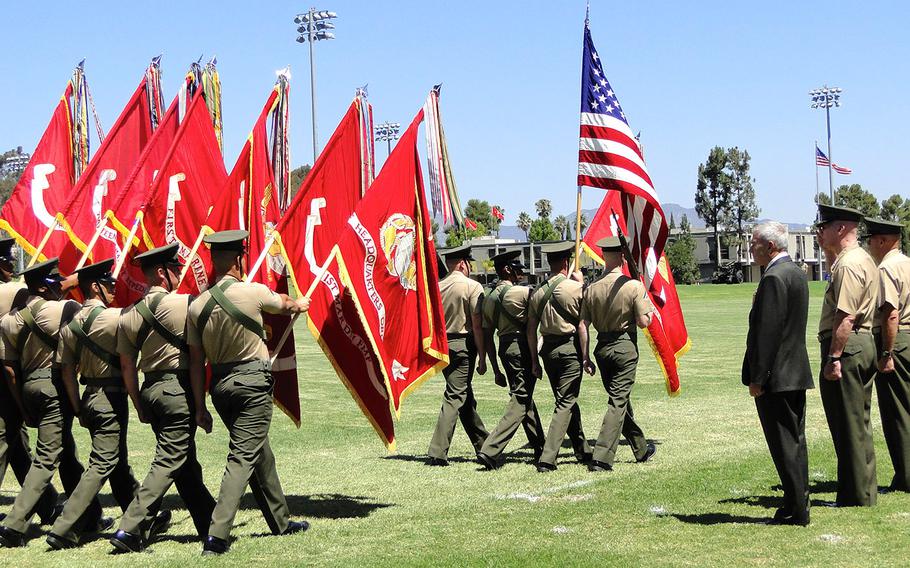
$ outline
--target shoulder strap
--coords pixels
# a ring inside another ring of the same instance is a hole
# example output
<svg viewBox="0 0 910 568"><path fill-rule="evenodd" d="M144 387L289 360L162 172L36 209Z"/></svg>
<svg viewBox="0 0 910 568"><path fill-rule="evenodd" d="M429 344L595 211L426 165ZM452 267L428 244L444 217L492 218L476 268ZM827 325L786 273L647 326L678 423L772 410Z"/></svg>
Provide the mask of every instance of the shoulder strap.
<svg viewBox="0 0 910 568"><path fill-rule="evenodd" d="M82 347L86 347L97 357L109 365L114 367L119 368L120 364L118 354L107 351L93 340L88 335L95 320L104 310L104 306L95 306L89 313L81 326L75 317L68 325L69 329L73 332L77 340L76 354L77 358L81 358L81 351Z"/></svg>
<svg viewBox="0 0 910 568"><path fill-rule="evenodd" d="M158 293L137 303L135 307L137 311L144 321L144 325L140 329L137 335L137 346L141 349L149 334L153 330L157 333L167 342L171 345L181 350L186 348L186 342L176 334L170 330L157 318L156 314L157 308L166 295L165 293Z"/></svg>
<svg viewBox="0 0 910 568"><path fill-rule="evenodd" d="M497 295L491 294L491 299L495 302L494 307L493 321L495 326L499 329L499 316L504 315L508 321L519 328L524 327L525 324L507 310L504 305L504 298L509 289L514 286L510 284L502 287Z"/></svg>
<svg viewBox="0 0 910 568"><path fill-rule="evenodd" d="M211 296L204 307L200 315L197 326L201 334L216 304L222 308L233 320L249 331L255 334L264 340L267 337L263 326L239 310L225 295L224 291L236 281L232 280L227 280L222 285L214 286L209 289Z"/></svg>
<svg viewBox="0 0 910 568"><path fill-rule="evenodd" d="M38 299L32 306L27 306L21 310L21 314L25 327L21 330L17 340L17 349L21 357L24 346L29 334L33 333L48 347L52 349L56 349L57 343L53 336L40 327L35 320L34 313L40 311L46 301L42 299Z"/></svg>
<svg viewBox="0 0 910 568"><path fill-rule="evenodd" d="M564 276L560 274L555 279L546 281L542 286L547 288L539 305L536 316L538 321L540 321L543 312L550 300L555 289L565 278Z"/></svg>

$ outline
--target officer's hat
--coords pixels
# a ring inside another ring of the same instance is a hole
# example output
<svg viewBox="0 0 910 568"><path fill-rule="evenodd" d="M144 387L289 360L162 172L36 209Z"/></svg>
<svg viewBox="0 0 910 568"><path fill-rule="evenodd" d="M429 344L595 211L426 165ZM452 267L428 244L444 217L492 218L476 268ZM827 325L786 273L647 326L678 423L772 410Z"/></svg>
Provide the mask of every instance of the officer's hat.
<svg viewBox="0 0 910 568"><path fill-rule="evenodd" d="M438 275L440 278L445 276L448 272L447 267L440 253L437 250L436 254L437 266Z"/></svg>
<svg viewBox="0 0 910 568"><path fill-rule="evenodd" d="M596 245L604 252L620 252L622 249L622 245L619 236L607 236L597 241Z"/></svg>
<svg viewBox="0 0 910 568"><path fill-rule="evenodd" d="M59 258L52 258L45 261L32 265L21 272L28 287L31 289L39 288L46 285L51 285L60 282L62 278L57 269Z"/></svg>
<svg viewBox="0 0 910 568"><path fill-rule="evenodd" d="M864 218L863 214L858 210L853 208L821 204L818 204L818 219L815 224L816 228L820 227L827 223L834 221L862 222Z"/></svg>
<svg viewBox="0 0 910 568"><path fill-rule="evenodd" d="M467 260L471 261L475 260L471 254L471 245L464 245L442 250L440 252L446 262L458 260Z"/></svg>
<svg viewBox="0 0 910 568"><path fill-rule="evenodd" d="M523 270L526 268L519 258L522 254L521 250L513 250L509 251L506 251L492 257L495 269L499 270L507 266L518 271Z"/></svg>
<svg viewBox="0 0 910 568"><path fill-rule="evenodd" d="M870 218L865 218L865 224L866 230L864 236L885 235L893 235L900 236L902 232L903 227L902 223L880 219Z"/></svg>
<svg viewBox="0 0 910 568"><path fill-rule="evenodd" d="M16 239L10 238L2 238L0 241L0 261L12 262L13 259L12 254L12 247Z"/></svg>
<svg viewBox="0 0 910 568"><path fill-rule="evenodd" d="M573 253L576 244L572 241L562 242L544 245L541 248L542 253L546 254L548 258L548 261L558 260L570 257Z"/></svg>
<svg viewBox="0 0 910 568"><path fill-rule="evenodd" d="M212 251L224 250L235 251L242 251L244 248L244 242L249 236L249 232L244 230L228 230L213 233L204 237L203 242L209 245Z"/></svg>
<svg viewBox="0 0 910 568"><path fill-rule="evenodd" d="M172 243L167 245L153 249L136 256L132 262L144 268L165 265L178 265L182 264L178 255L179 247L179 243Z"/></svg>
<svg viewBox="0 0 910 568"><path fill-rule="evenodd" d="M111 272L114 265L114 259L110 258L105 260L89 265L83 267L75 271L80 284L85 284L98 281L106 281L111 283L116 281Z"/></svg>

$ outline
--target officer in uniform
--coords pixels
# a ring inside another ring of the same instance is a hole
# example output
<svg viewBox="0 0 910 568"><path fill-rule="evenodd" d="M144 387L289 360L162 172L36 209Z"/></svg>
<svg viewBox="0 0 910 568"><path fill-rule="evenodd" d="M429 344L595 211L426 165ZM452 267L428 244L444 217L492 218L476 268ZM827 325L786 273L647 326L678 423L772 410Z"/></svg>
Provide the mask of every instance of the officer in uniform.
<svg viewBox="0 0 910 568"><path fill-rule="evenodd" d="M469 244L440 251L445 260L448 275L439 282L440 293L445 319L450 363L443 371L446 382L442 405L429 448L427 465L448 466L448 453L456 423L459 418L476 452L479 453L488 436L488 432L476 410L476 401L471 384L476 361L478 374L484 375L486 371L486 347L483 340L482 323L483 287L469 277L472 258Z"/></svg>
<svg viewBox="0 0 910 568"><path fill-rule="evenodd" d="M527 331L532 373L537 379L542 376L538 358L537 332L539 328L544 340L540 354L555 397L555 408L546 438L544 449L537 463L537 471L542 472L555 471L557 456L563 440L568 432L576 457L580 463L589 463L592 458L592 451L583 431L580 410L577 404L581 381L583 355L581 347L587 340L587 329L581 325L580 314L583 287L581 275L577 272L568 278L569 264L575 243L567 242L542 246L541 251L546 254L550 269L549 278L534 291L530 299Z"/></svg>
<svg viewBox="0 0 910 568"><path fill-rule="evenodd" d="M819 220L816 224L818 241L829 262L831 277L825 293L819 327L819 335L822 363L820 393L837 456L838 484L836 506L870 506L875 504L877 495L875 460L870 417L871 399L876 361L875 342L871 331L875 318L879 280L878 270L873 259L857 242L857 227L864 217L856 209L818 204Z"/></svg>
<svg viewBox="0 0 910 568"><path fill-rule="evenodd" d="M31 466L32 459L27 429L9 391L6 378L0 378L0 485L9 464L21 486ZM15 239L3 237L0 241L0 320L4 317L15 307L22 307L28 293L24 283L11 281L14 275L12 248ZM48 485L37 506L37 513L43 524L52 523L58 494L52 485ZM0 341L0 359L2 359L2 341ZM0 521L6 515L0 513ZM0 373L6 372L0 369Z"/></svg>
<svg viewBox="0 0 910 568"><path fill-rule="evenodd" d="M527 310L530 288L518 284L522 277L524 266L519 258L521 250L503 252L493 257L494 266L499 277L499 284L484 301L483 311L485 346L498 383L505 387L495 355L493 340L493 330L499 334L499 356L506 371L510 396L503 418L487 438L478 454L478 461L487 469L494 469L500 466L499 457L519 427L523 426L529 442L534 451L535 463L542 453L545 436L538 412L533 400L533 393L537 378L530 375L530 364L527 337Z"/></svg>
<svg viewBox="0 0 910 568"><path fill-rule="evenodd" d="M217 232L205 237L204 242L210 246L215 275L214 284L194 300L189 309L187 336L190 352L191 378L197 424L208 433L212 430L212 418L205 404L205 361L210 362L212 371L210 390L214 406L229 431L230 446L219 494L203 549L203 555L222 554L228 551L230 532L244 492L249 484L272 534L289 534L305 531L310 525L305 521L290 521L287 503L277 473L275 459L267 439L273 410L271 364L265 341L262 312L286 314L304 313L310 304L307 298L294 300L285 295L272 292L263 284L242 282L246 252L244 242L250 233L236 230Z"/></svg>
<svg viewBox="0 0 910 568"><path fill-rule="evenodd" d="M81 519L98 494L105 481L109 481L113 497L124 512L133 499L138 486L128 462L127 437L128 411L127 397L122 381L117 350L117 332L121 309L108 306L113 301L116 279L110 274L115 260L108 259L76 270L80 290L86 299L79 313L68 324L61 326L57 360L62 366L63 383L70 403L81 424L89 430L92 446L87 468L47 537L47 544L54 549L70 548L78 545L84 528ZM81 402L76 381L77 370L84 389Z"/></svg>
<svg viewBox="0 0 910 568"><path fill-rule="evenodd" d="M62 383L59 364L56 360L60 326L68 322L80 306L74 301L61 301L62 279L56 271L58 259L54 258L31 266L22 273L29 293L25 307L13 311L3 319L1 324L5 366L11 395L27 425L38 429L34 460L11 510L0 527L0 544L8 547L23 546L25 533L30 518L58 468L65 492L70 495L78 484L84 470L78 458L71 430L73 413ZM102 510L96 499L92 499L86 513L86 521L100 530L109 528L114 520L101 517Z"/></svg>
<svg viewBox="0 0 910 568"><path fill-rule="evenodd" d="M156 525L155 520L161 500L173 483L186 505L198 533L203 539L207 536L215 501L203 482L202 471L196 455L194 405L189 380L189 356L186 340L187 313L191 295L176 293L182 266L178 254L179 245L175 243L138 255L133 261L142 267L149 288L146 296L132 307L123 311L119 320L118 347L124 383L141 422L151 424L157 440L156 451L149 472L121 520L119 528L111 542L118 550L137 553L149 543L160 524ZM142 371L144 378L141 391L138 384L137 369Z"/></svg>
<svg viewBox="0 0 910 568"><path fill-rule="evenodd" d="M877 348L877 372L875 384L882 423L882 429L895 472L890 486L890 490L910 491L910 259L900 251L902 223L867 218L865 222L868 236L868 249L878 264L880 280L877 305L878 311L876 322L873 330Z"/></svg>
<svg viewBox="0 0 910 568"><path fill-rule="evenodd" d="M593 460L589 467L590 471L611 471L621 433L628 441L637 462L647 462L656 452L655 444L647 442L641 429L635 421L630 400L639 356L637 344L637 327L646 328L651 322L653 308L642 283L623 274L622 270L623 260L621 242L617 236L602 238L596 245L601 248L605 264L603 276L585 289L581 312L581 318L585 326L592 324L598 330L595 357L606 390L609 396L608 408L593 453ZM588 345L583 345L584 358L583 367L593 376L594 370L588 356Z"/></svg>

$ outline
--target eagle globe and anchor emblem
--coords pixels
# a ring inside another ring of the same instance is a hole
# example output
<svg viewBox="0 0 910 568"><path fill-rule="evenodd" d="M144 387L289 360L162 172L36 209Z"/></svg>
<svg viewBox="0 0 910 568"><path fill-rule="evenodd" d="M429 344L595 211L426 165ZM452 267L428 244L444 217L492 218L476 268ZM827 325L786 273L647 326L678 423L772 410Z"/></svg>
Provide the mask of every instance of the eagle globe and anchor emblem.
<svg viewBox="0 0 910 568"><path fill-rule="evenodd" d="M416 263L414 255L416 248L416 227L412 217L399 213L395 213L388 218L380 229L380 243L387 259L386 268L391 275L398 279L401 286L407 291L416 289Z"/></svg>

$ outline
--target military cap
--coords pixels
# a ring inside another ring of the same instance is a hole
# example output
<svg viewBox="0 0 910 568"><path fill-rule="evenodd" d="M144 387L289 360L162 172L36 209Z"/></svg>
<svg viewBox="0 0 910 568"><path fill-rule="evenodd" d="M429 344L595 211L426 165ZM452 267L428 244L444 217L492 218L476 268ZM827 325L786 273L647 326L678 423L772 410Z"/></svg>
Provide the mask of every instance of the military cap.
<svg viewBox="0 0 910 568"><path fill-rule="evenodd" d="M468 260L472 261L475 260L471 254L471 245L464 245L460 246L441 250L440 253L447 262L455 260Z"/></svg>
<svg viewBox="0 0 910 568"><path fill-rule="evenodd" d="M833 221L842 221L861 222L864 217L860 211L854 208L828 205L824 204L818 204L818 219L815 224L817 227Z"/></svg>
<svg viewBox="0 0 910 568"><path fill-rule="evenodd" d="M618 236L607 236L597 241L596 246L597 246L606 252L618 252L622 250L622 247L620 239Z"/></svg>
<svg viewBox="0 0 910 568"><path fill-rule="evenodd" d="M13 238L2 238L0 241L0 260L11 261L13 260L12 255L12 247L15 241Z"/></svg>
<svg viewBox="0 0 910 568"><path fill-rule="evenodd" d="M136 256L132 262L146 268L152 266L157 266L171 264L182 264L178 255L179 247L179 243L172 243L167 245L153 249Z"/></svg>
<svg viewBox="0 0 910 568"><path fill-rule="evenodd" d="M114 281L111 271L114 265L114 259L110 258L93 264L85 266L75 271L80 283L86 283L105 280L110 281Z"/></svg>
<svg viewBox="0 0 910 568"><path fill-rule="evenodd" d="M523 270L526 268L525 267L519 258L522 254L522 250L513 250L509 251L506 251L492 257L494 265L497 270L503 267L508 266L514 269Z"/></svg>
<svg viewBox="0 0 910 568"><path fill-rule="evenodd" d="M440 253L437 250L436 255L438 275L440 277L445 276L448 272L446 265Z"/></svg>
<svg viewBox="0 0 910 568"><path fill-rule="evenodd" d="M573 241L562 242L549 244L541 246L541 252L547 255L549 259L559 259L571 256L574 251L575 245Z"/></svg>
<svg viewBox="0 0 910 568"><path fill-rule="evenodd" d="M865 224L866 228L865 235L869 236L874 235L895 235L900 236L903 228L903 225L899 222L889 221L881 219L865 218Z"/></svg>
<svg viewBox="0 0 910 568"><path fill-rule="evenodd" d="M211 250L215 251L220 250L242 250L244 246L244 240L249 237L249 232L244 230L229 230L212 233L203 238L203 242L210 245Z"/></svg>
<svg viewBox="0 0 910 568"><path fill-rule="evenodd" d="M57 269L59 258L52 258L45 261L37 263L25 269L21 273L29 287L38 287L55 283L63 280Z"/></svg>

